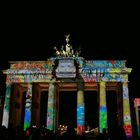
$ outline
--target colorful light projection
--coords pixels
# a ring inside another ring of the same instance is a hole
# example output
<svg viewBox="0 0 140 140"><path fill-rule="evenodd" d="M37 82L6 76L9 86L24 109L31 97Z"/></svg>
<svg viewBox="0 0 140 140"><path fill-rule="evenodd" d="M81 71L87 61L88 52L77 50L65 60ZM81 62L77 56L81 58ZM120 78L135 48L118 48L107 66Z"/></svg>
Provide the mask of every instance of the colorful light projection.
<svg viewBox="0 0 140 140"><path fill-rule="evenodd" d="M123 82L127 81L128 77L128 75L126 74L119 74L121 73L125 73L130 72L130 69L126 68L125 65L125 61L113 60L105 60L101 61L95 60L85 60L81 57L73 57L69 59L72 63L74 59L75 59L79 65L79 72L81 76L84 80L84 82L100 82L101 78L104 81L123 81ZM13 64L12 62L10 69L8 69L6 73L7 73L11 82L19 83L20 82L45 82L45 80L47 80L51 79L52 75L51 75L53 70L54 64L55 66L54 62L56 59L66 61L66 58L59 58L53 57L45 61L38 61L29 62L31 61L21 62L16 62ZM69 62L68 64L64 63L66 64L64 68L63 69L64 72L63 73L59 72L59 74L57 71L56 74L58 73L60 77L69 77L67 76L75 77L75 74L74 67L69 65ZM71 66L67 69L65 68L68 66Z"/></svg>
<svg viewBox="0 0 140 140"><path fill-rule="evenodd" d="M124 68L125 66L125 62L127 61L113 60L101 60L103 61L97 60L85 60L83 63L83 67L94 68L92 67L100 68L107 67L105 68L113 67L111 68L115 67L119 67Z"/></svg>
<svg viewBox="0 0 140 140"><path fill-rule="evenodd" d="M130 108L129 100L128 87L128 83L126 82L124 83L123 84L123 116L124 126L125 132L127 136L128 137L132 137L132 127L131 123Z"/></svg>
<svg viewBox="0 0 140 140"><path fill-rule="evenodd" d="M99 82L100 84L100 124L99 128L101 133L103 128L107 128L107 114L106 103L105 86L105 82L127 82L128 80L128 73L130 73L132 69L125 66L125 61L117 61L111 60L109 61L105 60L101 61L85 60L83 58L79 57L74 57L71 59L75 59L77 61L79 65L78 70L79 74L85 82ZM9 69L5 72L7 75L7 81L11 83L20 83L45 82L50 81L51 78L52 80L52 72L54 64L55 59L66 59L64 58L66 57L62 58L53 57L53 58L48 59L48 61L42 61L34 62L28 61L21 63L23 62L18 62L12 63L10 69ZM128 87L124 85L123 86L123 97L124 103L123 101L124 113L124 124L125 130L129 137L131 134L131 125L130 120L131 122L130 114L128 94ZM54 130L55 115L54 100L54 93L53 88L50 87L50 91L48 107L47 122L47 126L49 129ZM84 129L84 104L82 95L79 94L80 92L82 93L83 91L78 91L79 96L77 97L82 99L78 99L77 112L77 127L79 132L82 133ZM31 114L30 110L31 106L31 100L27 98L26 104L25 117L25 127L29 126L30 122ZM10 88L9 90L7 86L6 95L7 93L7 100L10 96ZM5 108L5 113L9 114L9 110L8 112ZM8 100L5 104L6 108L8 104ZM28 92L32 94L32 90ZM7 123L4 124L8 124L8 117L7 119ZM31 95L30 99L33 96Z"/></svg>
<svg viewBox="0 0 140 140"><path fill-rule="evenodd" d="M101 80L106 81L111 81L126 82L128 79L128 72L130 73L132 69L128 68L126 68L125 63L127 61L112 60L108 61L110 60L97 61L99 60L89 60L77 59L77 61L79 65L79 72L81 76L84 80L84 82L100 82ZM122 73L127 73L125 74L120 74Z"/></svg>
<svg viewBox="0 0 140 140"><path fill-rule="evenodd" d="M27 82L25 83L36 82L44 82L51 81L49 80L53 77L52 76L51 74L11 74L7 76L9 81L16 83Z"/></svg>
<svg viewBox="0 0 140 140"><path fill-rule="evenodd" d="M7 127L8 127L9 119L10 103L11 93L11 84L9 83L7 83L6 90L5 100L4 107L4 112L3 116L2 125L6 126Z"/></svg>
<svg viewBox="0 0 140 140"><path fill-rule="evenodd" d="M84 92L81 90L79 90L77 94L77 133L81 135L85 130L85 113L84 98Z"/></svg>
<svg viewBox="0 0 140 140"><path fill-rule="evenodd" d="M84 127L85 123L85 118L84 114L85 110L84 109L84 105L78 105L77 108L77 132L78 134L82 134L84 132L85 128L85 125Z"/></svg>
<svg viewBox="0 0 140 140"><path fill-rule="evenodd" d="M25 110L24 123L24 130L26 130L29 126L30 128L31 122L31 113L32 99L32 84L28 84L28 88L26 93L26 97Z"/></svg>
<svg viewBox="0 0 140 140"><path fill-rule="evenodd" d="M46 120L47 124L47 128L51 130L52 130L56 131L54 129L56 128L54 126L56 113L55 106L55 89L56 89L54 84L53 83L49 83L49 87L48 100L48 105L47 118L47 122Z"/></svg>
<svg viewBox="0 0 140 140"><path fill-rule="evenodd" d="M100 98L100 104L99 119L99 130L101 134L102 132L104 127L107 131L107 115L106 100L106 87L105 82L100 82L100 96L99 94Z"/></svg>
<svg viewBox="0 0 140 140"><path fill-rule="evenodd" d="M11 63L10 67L11 68L7 70L7 74L38 74L36 73L40 74L44 74L51 73L53 69L54 63L54 59L49 59L46 61L26 61L20 62L22 61Z"/></svg>
<svg viewBox="0 0 140 140"><path fill-rule="evenodd" d="M140 118L139 114L140 108L139 109L140 105L140 98L135 98L134 100L134 104L136 116L137 130L138 135L140 138Z"/></svg>

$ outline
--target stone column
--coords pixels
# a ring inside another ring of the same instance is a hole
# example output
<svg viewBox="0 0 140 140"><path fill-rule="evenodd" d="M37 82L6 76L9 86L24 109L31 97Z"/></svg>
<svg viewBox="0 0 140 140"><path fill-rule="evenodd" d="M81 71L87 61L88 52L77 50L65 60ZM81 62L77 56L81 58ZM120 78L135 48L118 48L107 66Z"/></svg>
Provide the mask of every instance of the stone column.
<svg viewBox="0 0 140 140"><path fill-rule="evenodd" d="M85 131L85 111L84 96L84 82L82 81L78 81L77 86L78 89L77 94L77 134L81 134L80 135Z"/></svg>
<svg viewBox="0 0 140 140"><path fill-rule="evenodd" d="M47 109L48 107L47 112L47 128L54 131L55 133L55 123L56 119L55 121L56 115L55 100L56 88L54 83L49 83L48 99L48 105Z"/></svg>
<svg viewBox="0 0 140 140"><path fill-rule="evenodd" d="M100 91L99 96L99 103L100 101L99 108L99 132L102 133L103 128L107 129L108 128L107 125L107 114L106 99L106 86L105 82L101 81L99 84L99 93Z"/></svg>
<svg viewBox="0 0 140 140"><path fill-rule="evenodd" d="M131 121L130 108L129 97L128 88L128 84L129 83L125 82L123 84L122 82L123 94L123 123L126 135L128 136L126 137L132 137L132 128Z"/></svg>
<svg viewBox="0 0 140 140"><path fill-rule="evenodd" d="M25 109L24 123L24 130L27 130L25 129L31 126L31 118L32 104L32 84L28 84L26 95Z"/></svg>
<svg viewBox="0 0 140 140"><path fill-rule="evenodd" d="M9 118L10 106L11 92L11 83L7 83L6 87L6 91L4 105L3 117L2 121L2 125L6 126L7 128L9 123Z"/></svg>
<svg viewBox="0 0 140 140"><path fill-rule="evenodd" d="M134 103L135 110L136 118L137 130L137 134L140 138L140 117L139 113L140 109L139 106L140 108L140 99L135 98Z"/></svg>

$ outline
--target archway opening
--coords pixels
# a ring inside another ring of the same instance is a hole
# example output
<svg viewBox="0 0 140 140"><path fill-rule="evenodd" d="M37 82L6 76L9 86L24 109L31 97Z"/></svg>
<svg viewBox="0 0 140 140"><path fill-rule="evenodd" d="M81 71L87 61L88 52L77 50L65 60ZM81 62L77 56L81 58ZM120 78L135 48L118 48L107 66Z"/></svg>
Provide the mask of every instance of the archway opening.
<svg viewBox="0 0 140 140"><path fill-rule="evenodd" d="M46 126L47 116L47 111L48 97L48 91L42 91L40 97L41 95L40 100L40 126Z"/></svg>
<svg viewBox="0 0 140 140"><path fill-rule="evenodd" d="M116 91L114 90L110 90L112 91L106 91L107 106L107 116L108 128L108 132L111 133L113 132L111 131L115 129L118 124L118 118L117 103L117 98Z"/></svg>
<svg viewBox="0 0 140 140"><path fill-rule="evenodd" d="M88 129L92 130L90 129L94 129L98 127L99 121L99 116L98 118L99 114L98 116L99 109L98 111L99 108L98 105L99 107L98 102L97 91L86 91L84 92L85 100L85 124L86 130Z"/></svg>
<svg viewBox="0 0 140 140"><path fill-rule="evenodd" d="M77 117L77 92L75 91L62 91L60 92L59 93L59 114L57 115L59 115L58 119L59 117L58 125L62 125L69 126L69 125L75 128L77 127L76 121L77 119L76 115Z"/></svg>
<svg viewBox="0 0 140 140"><path fill-rule="evenodd" d="M21 118L21 126L24 127L24 123L25 111L26 97L26 92L25 90L22 94L22 105Z"/></svg>

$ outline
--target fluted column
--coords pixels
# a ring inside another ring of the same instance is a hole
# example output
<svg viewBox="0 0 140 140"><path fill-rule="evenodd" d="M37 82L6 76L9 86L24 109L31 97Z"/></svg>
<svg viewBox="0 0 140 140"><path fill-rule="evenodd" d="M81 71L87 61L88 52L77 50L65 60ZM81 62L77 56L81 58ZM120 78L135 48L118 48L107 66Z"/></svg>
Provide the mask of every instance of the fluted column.
<svg viewBox="0 0 140 140"><path fill-rule="evenodd" d="M123 84L122 82L123 90L123 123L126 135L128 136L126 137L132 137L132 128L131 121L130 108L129 97L128 88L128 84L129 83L125 82Z"/></svg>
<svg viewBox="0 0 140 140"><path fill-rule="evenodd" d="M106 83L101 81L99 84L99 90L100 88L99 93L100 91L99 96L99 101L100 99L99 103L100 101L99 108L99 132L102 133L103 128L107 129L107 114L106 99Z"/></svg>
<svg viewBox="0 0 140 140"><path fill-rule="evenodd" d="M54 83L49 83L48 99L48 105L47 109L48 107L47 112L47 128L51 130L54 130L55 132L55 123L56 119L55 121L56 113L55 104L55 100L56 88Z"/></svg>
<svg viewBox="0 0 140 140"><path fill-rule="evenodd" d="M10 106L11 92L11 83L7 83L6 87L6 91L4 105L3 117L2 121L2 125L6 126L7 127L8 127L9 119Z"/></svg>
<svg viewBox="0 0 140 140"><path fill-rule="evenodd" d="M137 130L137 134L140 138L140 117L139 113L140 109L139 106L140 108L140 99L138 98L139 99L135 98L134 103L135 110L136 118Z"/></svg>
<svg viewBox="0 0 140 140"><path fill-rule="evenodd" d="M81 134L80 135L85 131L85 111L84 96L84 85L83 81L78 81L77 86L78 86L77 97L77 134Z"/></svg>
<svg viewBox="0 0 140 140"><path fill-rule="evenodd" d="M28 84L26 95L25 111L24 122L24 130L27 130L25 129L31 126L31 116L32 102L32 84Z"/></svg>

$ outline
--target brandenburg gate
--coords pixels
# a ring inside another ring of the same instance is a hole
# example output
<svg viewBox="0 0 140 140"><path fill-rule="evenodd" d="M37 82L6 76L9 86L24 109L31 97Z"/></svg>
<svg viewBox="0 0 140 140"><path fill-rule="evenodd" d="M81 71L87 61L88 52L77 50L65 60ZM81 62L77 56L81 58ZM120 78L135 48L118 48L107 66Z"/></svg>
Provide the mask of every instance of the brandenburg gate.
<svg viewBox="0 0 140 140"><path fill-rule="evenodd" d="M123 125L126 133L128 137L132 135L132 130L130 110L129 95L128 83L129 84L128 76L131 72L132 69L126 67L126 60L86 60L82 57L79 56L81 52L77 51L74 51L69 43L69 36L66 36L66 45L59 50L55 47L56 56L49 58L45 61L16 61L10 62L10 68L2 71L6 76L6 89L3 113L2 125L8 126L10 123L14 126L19 126L23 121L24 130L32 125L40 126L40 118L41 120L40 112L41 108L40 103L40 95L42 91L48 91L47 111L46 120L46 127L51 130L55 132L58 126L58 121L59 91L77 91L77 133L82 134L85 130L85 110L84 95L84 91L97 91L99 103L98 107L99 113L99 132L102 132L103 128L108 129L107 117L107 112L106 91L109 90L113 90L113 89L117 91L117 102L118 124ZM25 104L22 102L25 94ZM21 115L24 114L24 116Z"/></svg>

